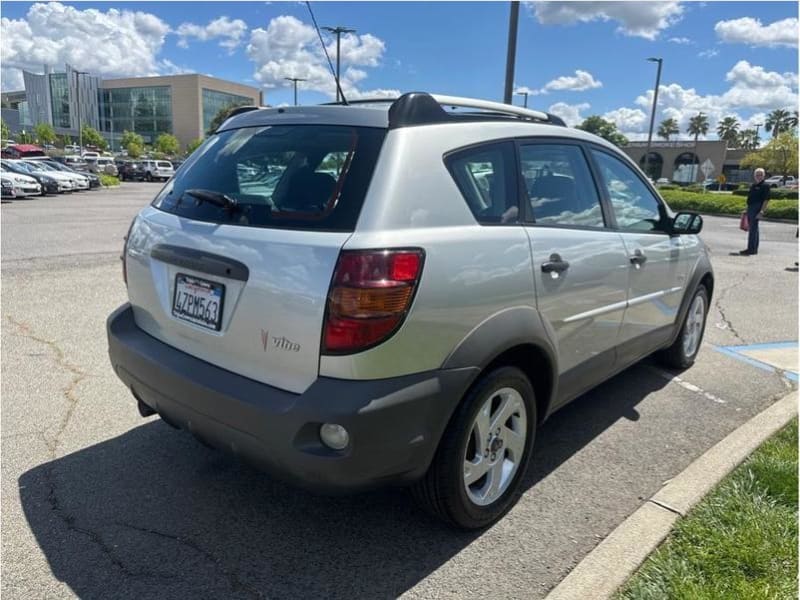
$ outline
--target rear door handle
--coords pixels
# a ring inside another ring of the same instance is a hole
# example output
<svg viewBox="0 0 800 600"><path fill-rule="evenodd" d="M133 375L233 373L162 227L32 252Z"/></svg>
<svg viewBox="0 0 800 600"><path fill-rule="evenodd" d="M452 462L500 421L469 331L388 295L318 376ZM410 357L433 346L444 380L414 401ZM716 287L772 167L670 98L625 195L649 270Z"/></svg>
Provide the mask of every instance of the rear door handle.
<svg viewBox="0 0 800 600"><path fill-rule="evenodd" d="M569 262L562 260L559 254L555 253L549 257L549 261L542 263L541 270L546 273L556 272L558 273L566 271L570 266Z"/></svg>
<svg viewBox="0 0 800 600"><path fill-rule="evenodd" d="M643 254L641 250L637 249L634 253L634 255L629 257L630 262L634 265L639 266L643 265L647 261L647 257Z"/></svg>

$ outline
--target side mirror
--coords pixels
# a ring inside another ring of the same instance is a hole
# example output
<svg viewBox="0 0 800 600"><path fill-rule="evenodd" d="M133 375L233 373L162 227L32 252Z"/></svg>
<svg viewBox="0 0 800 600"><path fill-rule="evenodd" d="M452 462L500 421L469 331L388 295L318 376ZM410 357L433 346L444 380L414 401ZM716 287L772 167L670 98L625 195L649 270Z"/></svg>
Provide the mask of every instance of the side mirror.
<svg viewBox="0 0 800 600"><path fill-rule="evenodd" d="M703 219L698 213L690 212L681 212L676 215L672 221L672 229L671 233L674 235L697 234L702 230L703 223Z"/></svg>

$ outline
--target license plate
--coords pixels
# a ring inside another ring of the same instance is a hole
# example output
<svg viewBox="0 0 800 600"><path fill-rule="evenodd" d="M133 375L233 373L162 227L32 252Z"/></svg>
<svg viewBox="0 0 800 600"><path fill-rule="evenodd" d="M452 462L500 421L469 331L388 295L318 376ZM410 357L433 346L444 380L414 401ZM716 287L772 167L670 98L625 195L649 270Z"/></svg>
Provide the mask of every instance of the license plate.
<svg viewBox="0 0 800 600"><path fill-rule="evenodd" d="M183 274L176 274L175 289L173 300L172 313L175 317L206 328L217 331L221 330L221 322L225 288L223 284L213 282Z"/></svg>

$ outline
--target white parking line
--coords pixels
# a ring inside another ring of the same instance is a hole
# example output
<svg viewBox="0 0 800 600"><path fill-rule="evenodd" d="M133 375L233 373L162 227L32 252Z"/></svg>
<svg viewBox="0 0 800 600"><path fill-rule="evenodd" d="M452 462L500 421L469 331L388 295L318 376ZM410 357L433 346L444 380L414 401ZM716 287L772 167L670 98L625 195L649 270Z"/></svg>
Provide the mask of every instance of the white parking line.
<svg viewBox="0 0 800 600"><path fill-rule="evenodd" d="M667 380L675 383L687 390L700 395L707 399L719 404L726 404L726 401L704 390L698 386L694 385L671 373L650 365L646 365L645 367Z"/></svg>

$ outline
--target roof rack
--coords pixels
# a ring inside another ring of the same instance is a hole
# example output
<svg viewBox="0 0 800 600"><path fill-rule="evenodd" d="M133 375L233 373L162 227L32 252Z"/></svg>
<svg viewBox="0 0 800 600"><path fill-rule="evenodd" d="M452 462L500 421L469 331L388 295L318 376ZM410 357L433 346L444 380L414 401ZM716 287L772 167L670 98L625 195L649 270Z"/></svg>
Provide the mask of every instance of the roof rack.
<svg viewBox="0 0 800 600"><path fill-rule="evenodd" d="M564 120L552 114L497 102L468 98L419 92L412 92L403 95L392 104L389 111L389 128L395 128L426 124L443 123L466 118L515 118L565 126ZM483 111L479 113L454 113L444 110L446 106L457 108L471 108Z"/></svg>

